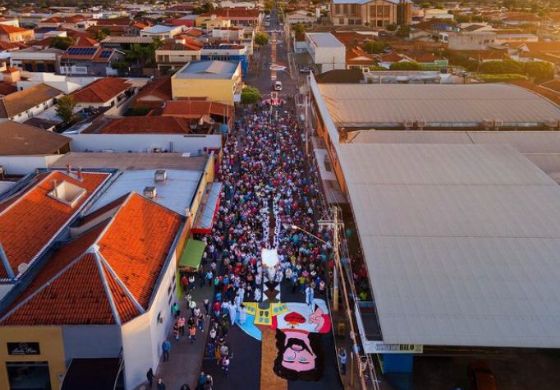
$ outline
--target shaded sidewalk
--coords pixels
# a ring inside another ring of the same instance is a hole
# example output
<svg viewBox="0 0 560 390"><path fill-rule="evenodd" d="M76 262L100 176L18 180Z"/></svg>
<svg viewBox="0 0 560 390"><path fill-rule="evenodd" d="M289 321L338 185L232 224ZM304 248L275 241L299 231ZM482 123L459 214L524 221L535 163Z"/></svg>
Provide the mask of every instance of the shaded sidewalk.
<svg viewBox="0 0 560 390"><path fill-rule="evenodd" d="M168 339L171 343L170 357L166 363L161 359L155 376L153 389L158 377L162 378L168 390L178 390L184 384L188 384L191 389L195 389L202 366L202 362L205 350L210 317L205 317L204 328L204 333L197 330L196 341L192 345L188 338L188 328L186 327L184 336L180 336L179 340L175 340L172 329L169 331ZM197 277L196 284L196 288L191 291L191 296L203 313L205 313L203 302L205 298L212 300L214 288L206 286L202 288L199 287L199 281ZM191 311L186 306L186 300L183 298L180 303L181 314L188 320L191 315Z"/></svg>

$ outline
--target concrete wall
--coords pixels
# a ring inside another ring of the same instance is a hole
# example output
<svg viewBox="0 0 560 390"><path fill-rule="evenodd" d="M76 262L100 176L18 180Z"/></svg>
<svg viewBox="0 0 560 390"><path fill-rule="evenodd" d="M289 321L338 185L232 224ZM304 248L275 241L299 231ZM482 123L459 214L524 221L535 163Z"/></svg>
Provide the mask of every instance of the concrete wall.
<svg viewBox="0 0 560 390"><path fill-rule="evenodd" d="M123 355L125 363L125 389L134 389L145 381L146 371L151 367L155 372L158 366L162 352L161 345L166 338L173 322L171 307L177 300L173 287L168 294L169 286L175 286L176 257L174 253L166 267L149 311L142 315L128 322L122 326ZM157 320L161 317L161 322Z"/></svg>
<svg viewBox="0 0 560 390"><path fill-rule="evenodd" d="M0 165L4 167L8 174L23 175L33 172L38 168L46 168L60 158L63 155L46 155L44 156L0 156Z"/></svg>
<svg viewBox="0 0 560 390"><path fill-rule="evenodd" d="M197 154L201 152L204 148L221 148L222 141L220 135L191 135L169 134L165 135L157 134L136 134L132 136L128 134L64 134L72 138L71 147L72 151L82 152L87 151L100 152L106 150L111 150L115 152L149 152L156 148L169 151L172 147L174 152Z"/></svg>
<svg viewBox="0 0 560 390"><path fill-rule="evenodd" d="M65 356L65 362L67 366L73 358L95 358L118 357L122 346L120 328L116 325L93 325L85 326L63 326L62 330Z"/></svg>
<svg viewBox="0 0 560 390"><path fill-rule="evenodd" d="M209 100L225 103L230 105L234 105L234 80L192 79L186 79L172 78L172 94L174 99L197 97L208 97Z"/></svg>

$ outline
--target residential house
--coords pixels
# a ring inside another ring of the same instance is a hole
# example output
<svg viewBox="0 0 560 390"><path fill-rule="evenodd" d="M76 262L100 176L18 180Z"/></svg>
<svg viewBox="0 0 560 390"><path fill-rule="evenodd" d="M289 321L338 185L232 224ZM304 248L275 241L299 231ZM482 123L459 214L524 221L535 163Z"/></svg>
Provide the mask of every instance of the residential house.
<svg viewBox="0 0 560 390"><path fill-rule="evenodd" d="M228 28L232 26L231 20L216 16L215 14L201 14L197 16L195 22L195 26L206 30L210 31L215 28Z"/></svg>
<svg viewBox="0 0 560 390"><path fill-rule="evenodd" d="M114 119L103 116L99 117L89 124L82 126L78 129L72 129L63 133L72 139L72 151L81 152L105 152L109 151L121 153L134 152L164 152L187 153L194 155L200 155L206 150L220 150L222 143L222 134L216 130L212 123L201 123L188 119L180 117L149 115L151 116L130 116Z"/></svg>
<svg viewBox="0 0 560 390"><path fill-rule="evenodd" d="M173 26L155 25L153 26L144 28L140 32L140 36L143 37L158 38L162 40L172 38L179 34L183 31L183 26Z"/></svg>
<svg viewBox="0 0 560 390"><path fill-rule="evenodd" d="M27 29L19 27L15 27L10 25L0 25L0 41L12 43L17 42L26 42L30 41L34 39L34 31L31 29Z"/></svg>
<svg viewBox="0 0 560 390"><path fill-rule="evenodd" d="M332 0L330 4L330 14L332 23L336 26L353 25L364 25L381 28L394 24L407 25L412 22L412 2L409 0Z"/></svg>
<svg viewBox="0 0 560 390"><path fill-rule="evenodd" d="M364 50L357 46L355 47L351 47L346 49L346 65L347 69L359 69L363 71L369 71L369 69L377 65L377 60L373 56L368 54Z"/></svg>
<svg viewBox="0 0 560 390"><path fill-rule="evenodd" d="M167 101L172 100L171 80L170 76L165 76L157 79L144 86L138 93L131 104L132 108L140 110L145 110L147 111L162 108Z"/></svg>
<svg viewBox="0 0 560 390"><path fill-rule="evenodd" d="M213 127L218 127L221 132L225 133L232 128L235 113L234 106L207 100L193 99L168 101L163 108L161 116L166 117L184 118L189 120L197 126L211 125Z"/></svg>
<svg viewBox="0 0 560 390"><path fill-rule="evenodd" d="M111 77L106 77L97 80L74 92L71 95L76 103L76 109L91 108L105 108L118 106L134 94L134 88L126 79Z"/></svg>
<svg viewBox="0 0 560 390"><path fill-rule="evenodd" d="M169 40L164 43L155 53L158 70L164 74L176 70L180 68L190 61L201 59L201 50L204 45L193 39L182 39L181 41Z"/></svg>
<svg viewBox="0 0 560 390"><path fill-rule="evenodd" d="M145 46L149 46L153 43L154 39L150 37L130 36L108 36L101 41L101 46L106 49L114 49L122 51L131 49L133 45Z"/></svg>
<svg viewBox="0 0 560 390"><path fill-rule="evenodd" d="M42 49L34 47L30 47L24 49L18 50L11 53L11 57L12 65L28 72L49 72L53 73L59 70L60 59L64 51L56 48L46 48Z"/></svg>
<svg viewBox="0 0 560 390"><path fill-rule="evenodd" d="M45 84L39 84L23 90L4 96L0 98L0 118L9 119L21 123L39 114L55 104L56 99L63 95L60 91Z"/></svg>
<svg viewBox="0 0 560 390"><path fill-rule="evenodd" d="M215 17L224 20L229 20L232 26L259 26L262 22L263 14L260 10L253 8L217 8L210 12L200 15L201 18L208 18ZM196 25L199 26L197 17Z"/></svg>
<svg viewBox="0 0 560 390"><path fill-rule="evenodd" d="M506 25L511 26L521 26L528 25L539 26L541 23L541 18L534 13L528 12L509 12L502 18L501 22Z"/></svg>
<svg viewBox="0 0 560 390"><path fill-rule="evenodd" d="M101 77L118 75L118 70L113 65L123 60L125 54L119 50L111 49L104 49L101 47L86 47L70 46L61 57L60 70L61 74L71 75L96 76Z"/></svg>
<svg viewBox="0 0 560 390"><path fill-rule="evenodd" d="M38 168L47 168L50 163L58 158L62 155L70 151L70 143L71 139L55 132L47 131L29 125L7 120L0 123L0 138L3 140L0 143L0 164L4 175L26 175L32 173Z"/></svg>
<svg viewBox="0 0 560 390"><path fill-rule="evenodd" d="M315 13L310 12L306 10L298 10L291 12L287 13L285 19L287 24L312 24L317 21L317 17Z"/></svg>
<svg viewBox="0 0 560 390"><path fill-rule="evenodd" d="M68 29L85 30L97 23L93 20L83 15L72 15L70 16L55 16L42 20L38 25L39 28L47 28Z"/></svg>
<svg viewBox="0 0 560 390"><path fill-rule="evenodd" d="M173 75L171 79L173 99L196 98L208 98L208 100L232 105L239 100L242 86L242 71L240 62L219 61L216 60L212 61L194 61L187 64Z"/></svg>

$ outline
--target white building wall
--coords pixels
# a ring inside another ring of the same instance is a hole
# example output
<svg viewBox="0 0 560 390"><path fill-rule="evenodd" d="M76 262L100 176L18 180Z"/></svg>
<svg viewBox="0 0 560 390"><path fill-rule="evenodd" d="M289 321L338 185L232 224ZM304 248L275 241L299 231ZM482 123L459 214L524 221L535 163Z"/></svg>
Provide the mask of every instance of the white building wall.
<svg viewBox="0 0 560 390"><path fill-rule="evenodd" d="M123 356L125 363L125 389L135 389L145 381L146 371L151 367L156 373L162 353L161 345L167 337L173 323L173 318L171 314L171 307L177 299L173 288L168 295L169 283L175 284L176 258L175 254L168 263L168 266L164 273L152 304L148 312L130 321L122 326Z"/></svg>
<svg viewBox="0 0 560 390"><path fill-rule="evenodd" d="M54 105L54 98L46 101L25 111L10 118L12 120L17 122L22 123L31 118L38 115L47 109Z"/></svg>
<svg viewBox="0 0 560 390"><path fill-rule="evenodd" d="M154 134L63 134L72 138L71 147L71 151L82 152L88 151L95 152L109 151L120 152L150 152L157 148L157 149L182 153L186 153L197 154L202 152L204 148L221 148L222 143L222 139L221 135L202 135Z"/></svg>
<svg viewBox="0 0 560 390"><path fill-rule="evenodd" d="M38 168L46 168L64 155L45 155L43 156L0 156L0 165L6 170L7 174L14 175L25 175L34 172Z"/></svg>

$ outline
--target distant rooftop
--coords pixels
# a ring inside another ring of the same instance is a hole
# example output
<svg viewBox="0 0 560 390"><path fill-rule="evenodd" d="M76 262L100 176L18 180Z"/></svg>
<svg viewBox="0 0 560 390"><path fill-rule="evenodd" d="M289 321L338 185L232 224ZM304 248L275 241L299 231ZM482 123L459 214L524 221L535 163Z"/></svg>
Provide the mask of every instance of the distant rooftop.
<svg viewBox="0 0 560 390"><path fill-rule="evenodd" d="M239 62L221 61L192 61L179 70L173 77L180 79L198 79L202 78L213 79L231 79L239 65Z"/></svg>
<svg viewBox="0 0 560 390"><path fill-rule="evenodd" d="M329 33L306 33L307 37L312 41L319 47L324 48L345 48L345 45L336 38L333 34Z"/></svg>

